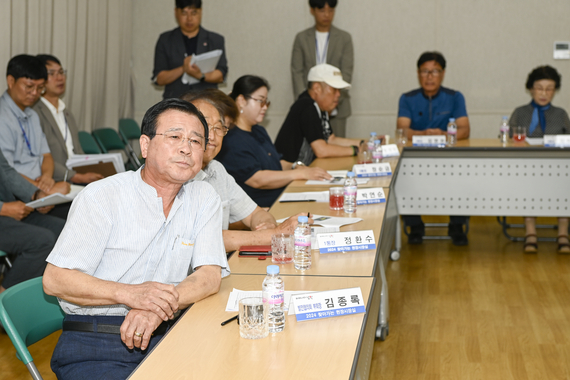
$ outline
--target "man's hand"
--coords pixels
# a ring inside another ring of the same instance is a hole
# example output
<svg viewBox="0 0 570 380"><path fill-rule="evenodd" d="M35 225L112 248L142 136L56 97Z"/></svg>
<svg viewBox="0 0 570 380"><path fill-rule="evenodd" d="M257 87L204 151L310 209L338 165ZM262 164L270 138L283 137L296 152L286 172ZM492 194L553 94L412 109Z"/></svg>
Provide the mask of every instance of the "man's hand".
<svg viewBox="0 0 570 380"><path fill-rule="evenodd" d="M88 184L104 178L104 176L103 175L98 173L89 172L87 173L77 173L72 177L70 178L71 182L78 184Z"/></svg>
<svg viewBox="0 0 570 380"><path fill-rule="evenodd" d="M41 212L39 213L45 214L49 213L55 206L51 205L53 206L48 206L36 208L36 211Z"/></svg>
<svg viewBox="0 0 570 380"><path fill-rule="evenodd" d="M283 233L286 234L293 234L298 224L298 217L301 216L307 216L307 214L305 213L299 213L299 214L292 216L279 225L275 230L275 234ZM308 223L311 224L315 221L311 218L310 217Z"/></svg>
<svg viewBox="0 0 570 380"><path fill-rule="evenodd" d="M179 293L173 285L169 285L156 282L147 282L137 285L130 285L127 291L121 299L123 303L133 309L137 309L151 311L164 321L173 318L174 314L179 308Z"/></svg>
<svg viewBox="0 0 570 380"><path fill-rule="evenodd" d="M432 128L430 129L426 129L425 132L426 135L444 135L448 134L444 131L438 128Z"/></svg>
<svg viewBox="0 0 570 380"><path fill-rule="evenodd" d="M121 335L121 339L129 349L133 349L135 347L145 350L148 346L152 334L162 322L159 316L152 312L144 310L135 309L131 309L125 318L125 319L120 328ZM140 336L134 335L136 333L143 334Z"/></svg>
<svg viewBox="0 0 570 380"><path fill-rule="evenodd" d="M5 216L10 217L16 220L20 221L29 215L34 209L25 205L26 204L18 200L13 202L4 202L0 210L0 216Z"/></svg>
<svg viewBox="0 0 570 380"><path fill-rule="evenodd" d="M295 169L293 169L300 172L304 174L303 175L304 179L313 180L328 180L332 179L332 176L325 170L321 168L317 167L310 167L302 166Z"/></svg>
<svg viewBox="0 0 570 380"><path fill-rule="evenodd" d="M71 188L69 183L61 181L54 184L50 191L47 192L48 196L49 195L57 193L64 194L64 195L69 193ZM42 197L37 197L40 198Z"/></svg>
<svg viewBox="0 0 570 380"><path fill-rule="evenodd" d="M49 192L52 188L54 186L55 182L51 176L46 175L42 174L40 177L36 178L36 186L45 192Z"/></svg>
<svg viewBox="0 0 570 380"><path fill-rule="evenodd" d="M202 73L199 67L195 64L190 64L191 56L185 58L183 68L184 68L184 72L193 77L197 79L199 79L202 77Z"/></svg>

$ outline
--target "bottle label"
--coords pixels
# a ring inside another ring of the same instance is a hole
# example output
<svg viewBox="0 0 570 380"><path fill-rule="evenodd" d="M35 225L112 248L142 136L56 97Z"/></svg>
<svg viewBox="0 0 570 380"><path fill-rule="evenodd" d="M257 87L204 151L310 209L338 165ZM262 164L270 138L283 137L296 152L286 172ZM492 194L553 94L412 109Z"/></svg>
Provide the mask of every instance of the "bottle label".
<svg viewBox="0 0 570 380"><path fill-rule="evenodd" d="M263 303L274 304L282 304L284 301L284 291L282 290L273 290L275 291L267 292L263 292Z"/></svg>
<svg viewBox="0 0 570 380"><path fill-rule="evenodd" d="M357 186L348 186L344 187L344 193L345 197L348 196L356 196L357 188Z"/></svg>
<svg viewBox="0 0 570 380"><path fill-rule="evenodd" d="M295 240L294 245L296 246L300 246L309 247L311 244L311 235L295 234Z"/></svg>
<svg viewBox="0 0 570 380"><path fill-rule="evenodd" d="M456 134L457 132L457 127L454 125L448 125L447 132L449 134Z"/></svg>

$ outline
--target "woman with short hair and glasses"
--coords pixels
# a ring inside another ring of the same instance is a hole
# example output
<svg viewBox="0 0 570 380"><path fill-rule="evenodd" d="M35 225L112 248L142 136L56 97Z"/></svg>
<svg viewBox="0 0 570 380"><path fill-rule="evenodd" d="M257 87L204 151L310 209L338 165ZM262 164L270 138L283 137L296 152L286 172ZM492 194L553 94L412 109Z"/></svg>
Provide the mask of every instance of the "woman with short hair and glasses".
<svg viewBox="0 0 570 380"><path fill-rule="evenodd" d="M270 207L288 184L294 180L311 179L330 179L331 177L326 171L320 168L309 168L297 163L292 165L280 159L280 157L264 127L259 125L263 120L270 103L268 98L269 86L268 82L259 76L246 75L239 78L234 84L230 97L235 101L240 113L235 123L235 127L228 132L220 153L217 158L225 167L228 172L253 200L261 207Z"/></svg>
<svg viewBox="0 0 570 380"><path fill-rule="evenodd" d="M509 123L511 128L510 135L514 134L512 129L520 126L525 127L527 137L535 138L549 135L566 134L570 133L570 118L564 109L553 106L551 102L557 90L560 89L561 77L555 68L547 65L535 68L528 76L526 86L533 100L529 104L516 108L511 116ZM537 252L536 217L525 217L526 232L524 248L524 252L532 253ZM570 253L570 243L568 239L568 218L558 218L558 253Z"/></svg>

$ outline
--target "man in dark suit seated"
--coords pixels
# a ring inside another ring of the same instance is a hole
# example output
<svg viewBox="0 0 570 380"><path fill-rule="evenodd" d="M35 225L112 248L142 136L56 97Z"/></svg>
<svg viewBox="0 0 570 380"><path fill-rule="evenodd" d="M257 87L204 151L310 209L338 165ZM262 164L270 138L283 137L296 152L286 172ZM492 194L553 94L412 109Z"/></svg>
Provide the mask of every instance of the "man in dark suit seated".
<svg viewBox="0 0 570 380"><path fill-rule="evenodd" d="M56 57L49 55L37 55L46 67L48 75L44 92L38 102L34 105L33 109L38 114L41 126L47 141L54 163L54 172L53 177L55 181L62 181L66 180L79 184L88 184L104 177L98 173L78 173L67 169L66 162L71 155L78 154L84 154L79 141L77 124L72 114L61 99L66 89L66 71L62 67L60 62Z"/></svg>
<svg viewBox="0 0 570 380"><path fill-rule="evenodd" d="M156 45L152 80L159 86L165 86L163 99L179 97L189 91L210 88L217 88L217 84L223 82L228 70L223 36L205 29L201 26L202 10L202 0L175 0L175 16L179 27L161 34ZM197 55L219 49L223 51L214 70L209 72L203 73L197 65L190 63L193 54ZM187 81L196 79L197 83L191 84Z"/></svg>
<svg viewBox="0 0 570 380"><path fill-rule="evenodd" d="M44 197L46 194L24 179L6 160L4 156L0 150L0 250L16 255L12 268L7 272L0 287L0 293L10 287L19 283L42 275L46 266L46 259L55 244L56 240L63 228L65 221L59 218L43 214L49 211L52 207L43 208L35 212L33 208L29 207L24 203ZM52 189L57 192L60 185L56 184Z"/></svg>

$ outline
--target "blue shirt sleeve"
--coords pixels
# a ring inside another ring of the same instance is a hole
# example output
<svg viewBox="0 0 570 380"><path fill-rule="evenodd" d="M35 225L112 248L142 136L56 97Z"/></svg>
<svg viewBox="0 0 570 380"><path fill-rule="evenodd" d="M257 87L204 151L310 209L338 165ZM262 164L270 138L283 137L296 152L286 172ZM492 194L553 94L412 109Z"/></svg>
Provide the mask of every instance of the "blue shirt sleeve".
<svg viewBox="0 0 570 380"><path fill-rule="evenodd" d="M456 120L457 119L461 117L465 117L469 116L467 114L465 100L464 96L458 91L457 91L454 97L454 105L453 116Z"/></svg>
<svg viewBox="0 0 570 380"><path fill-rule="evenodd" d="M406 97L402 94L399 101L398 116L399 117L405 117L411 119L412 119L412 111L409 104L406 100Z"/></svg>

